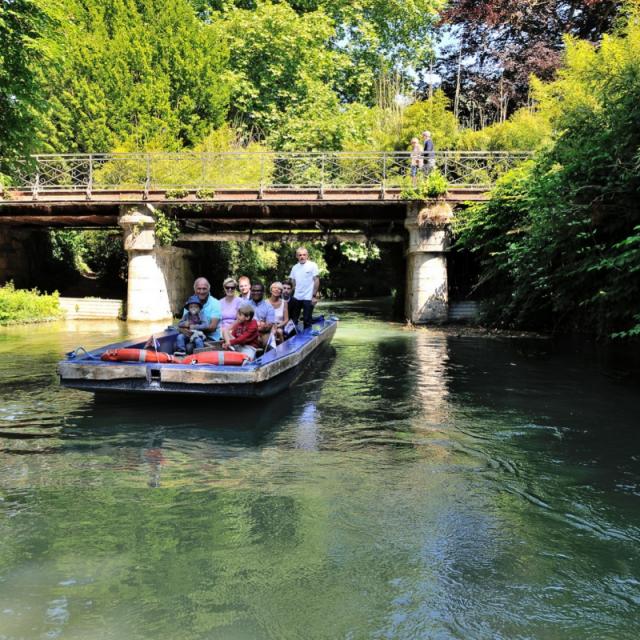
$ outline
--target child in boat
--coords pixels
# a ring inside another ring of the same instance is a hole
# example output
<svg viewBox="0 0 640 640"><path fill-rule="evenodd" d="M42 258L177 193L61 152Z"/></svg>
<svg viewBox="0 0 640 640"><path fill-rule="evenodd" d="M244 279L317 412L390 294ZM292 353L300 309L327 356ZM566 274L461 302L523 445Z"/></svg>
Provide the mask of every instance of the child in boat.
<svg viewBox="0 0 640 640"><path fill-rule="evenodd" d="M255 358L256 352L261 345L260 334L258 328L258 324L254 317L254 309L252 305L248 304L243 304L238 310L236 320L230 329L223 329L223 350L232 350L247 354L252 361Z"/></svg>
<svg viewBox="0 0 640 640"><path fill-rule="evenodd" d="M204 344L205 334L202 332L207 329L209 324L201 318L202 303L197 295L193 295L185 302L184 309L188 311L188 316L178 324L179 332L176 340L175 355L179 356L193 353L194 349L203 348Z"/></svg>

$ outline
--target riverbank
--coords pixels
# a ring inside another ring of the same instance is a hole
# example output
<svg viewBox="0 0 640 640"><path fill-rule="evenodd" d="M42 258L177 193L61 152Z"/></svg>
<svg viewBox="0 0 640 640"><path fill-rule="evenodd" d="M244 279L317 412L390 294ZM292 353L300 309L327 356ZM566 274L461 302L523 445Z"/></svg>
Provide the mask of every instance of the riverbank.
<svg viewBox="0 0 640 640"><path fill-rule="evenodd" d="M546 340L551 339L552 335L537 332L499 329L488 327L475 323L452 323L444 325L437 325L438 331L448 336L457 337L492 338L512 338L516 339L531 338ZM414 325L406 324L408 330L425 331L431 331L435 327L432 325Z"/></svg>
<svg viewBox="0 0 640 640"><path fill-rule="evenodd" d="M52 294L42 294L37 289L25 290L16 289L11 281L0 287L0 325L24 324L54 321L61 318L63 314L59 300L59 295L57 291Z"/></svg>

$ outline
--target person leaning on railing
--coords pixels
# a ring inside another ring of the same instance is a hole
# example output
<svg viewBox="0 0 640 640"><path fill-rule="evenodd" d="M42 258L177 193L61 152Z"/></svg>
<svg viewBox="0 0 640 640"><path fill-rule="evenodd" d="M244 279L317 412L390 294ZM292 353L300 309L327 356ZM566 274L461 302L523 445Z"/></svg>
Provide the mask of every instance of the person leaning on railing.
<svg viewBox="0 0 640 640"><path fill-rule="evenodd" d="M435 151L434 144L431 138L431 133L428 131L422 131L423 143L423 154L424 162L423 169L426 176L436 167L435 156Z"/></svg>
<svg viewBox="0 0 640 640"><path fill-rule="evenodd" d="M416 184L418 172L423 168L424 161L423 160L423 148L420 144L418 138L415 137L411 139L411 145L410 162L411 160L410 174L414 185Z"/></svg>

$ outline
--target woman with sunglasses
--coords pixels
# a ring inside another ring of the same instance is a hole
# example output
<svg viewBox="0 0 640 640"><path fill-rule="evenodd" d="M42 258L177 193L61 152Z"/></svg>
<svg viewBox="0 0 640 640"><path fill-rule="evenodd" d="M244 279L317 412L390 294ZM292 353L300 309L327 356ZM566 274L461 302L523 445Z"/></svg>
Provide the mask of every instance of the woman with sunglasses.
<svg viewBox="0 0 640 640"><path fill-rule="evenodd" d="M219 301L220 303L222 316L220 326L222 330L229 329L236 320L238 310L244 300L236 296L236 291L238 286L237 281L233 278L229 277L224 280L223 287L225 294Z"/></svg>

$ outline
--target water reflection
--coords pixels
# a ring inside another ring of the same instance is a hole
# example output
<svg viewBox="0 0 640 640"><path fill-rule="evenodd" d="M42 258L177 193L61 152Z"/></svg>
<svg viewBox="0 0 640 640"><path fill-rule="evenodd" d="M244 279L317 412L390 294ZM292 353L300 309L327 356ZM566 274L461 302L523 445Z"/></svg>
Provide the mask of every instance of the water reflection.
<svg viewBox="0 0 640 640"><path fill-rule="evenodd" d="M430 638L549 637L549 628L566 638L605 637L614 629L616 638L636 638L640 596L640 521L637 508L640 483L635 432L637 390L627 378L605 377L587 356L556 351L551 343L460 338L438 331L409 331L383 322L385 306L359 304L340 307L342 322L332 352L304 374L293 390L267 402L105 399L58 388L53 371L58 354L84 342L88 348L141 330L112 324L94 332L82 325L74 335L52 328L47 339L12 329L0 331L0 535L0 637L123 638ZM17 372L14 355L27 350L33 355Z"/></svg>

